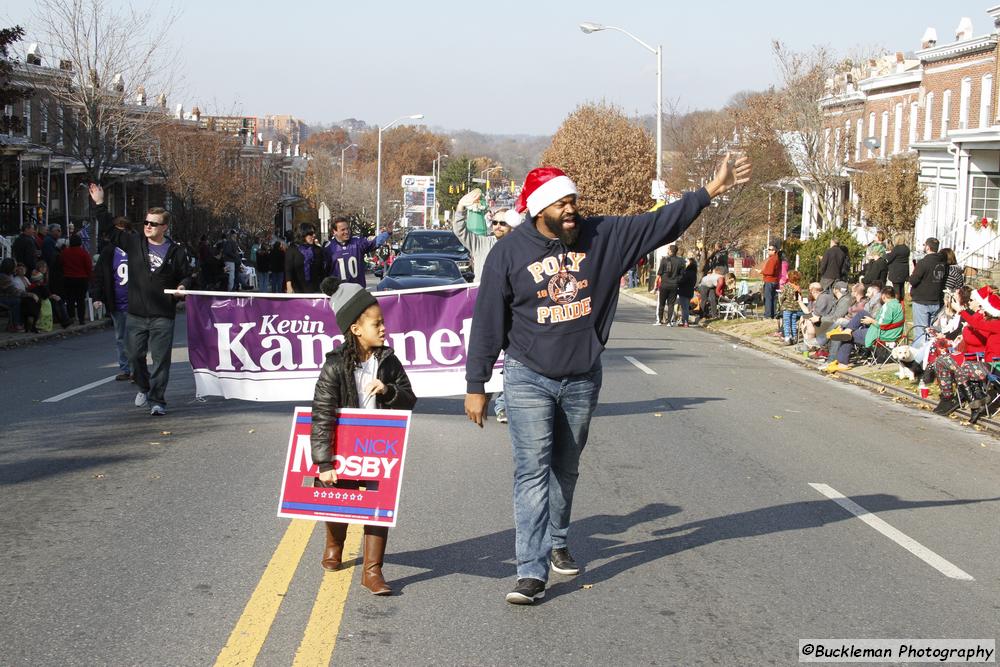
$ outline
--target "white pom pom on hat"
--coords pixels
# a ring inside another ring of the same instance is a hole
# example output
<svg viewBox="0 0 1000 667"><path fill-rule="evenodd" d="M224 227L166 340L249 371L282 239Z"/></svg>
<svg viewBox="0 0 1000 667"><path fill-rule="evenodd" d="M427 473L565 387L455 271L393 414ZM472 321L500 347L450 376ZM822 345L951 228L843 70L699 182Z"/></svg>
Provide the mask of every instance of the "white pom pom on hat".
<svg viewBox="0 0 1000 667"><path fill-rule="evenodd" d="M546 207L568 195L576 195L577 191L575 184L563 171L555 167L540 167L530 171L527 175L516 205L517 212L522 212L526 210L531 217L535 217Z"/></svg>

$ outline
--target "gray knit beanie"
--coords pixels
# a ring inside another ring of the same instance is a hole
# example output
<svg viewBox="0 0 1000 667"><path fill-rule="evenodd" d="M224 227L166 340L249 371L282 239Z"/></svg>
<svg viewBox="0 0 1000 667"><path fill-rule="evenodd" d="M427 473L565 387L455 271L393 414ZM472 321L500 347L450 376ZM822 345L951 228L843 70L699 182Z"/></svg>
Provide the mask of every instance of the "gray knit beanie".
<svg viewBox="0 0 1000 667"><path fill-rule="evenodd" d="M342 281L338 278L331 276L324 279L320 286L322 291L330 297L329 304L334 313L338 327L345 336L349 333L350 326L357 321L361 314L371 306L377 304L375 297L365 289L356 283Z"/></svg>

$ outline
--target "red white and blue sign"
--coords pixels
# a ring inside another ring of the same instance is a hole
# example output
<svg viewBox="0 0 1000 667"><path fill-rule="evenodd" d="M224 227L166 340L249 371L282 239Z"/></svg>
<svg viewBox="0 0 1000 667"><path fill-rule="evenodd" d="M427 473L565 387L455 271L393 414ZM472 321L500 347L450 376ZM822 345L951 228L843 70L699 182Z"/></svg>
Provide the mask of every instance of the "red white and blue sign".
<svg viewBox="0 0 1000 667"><path fill-rule="evenodd" d="M310 437L312 421L311 408L295 407L278 510L279 517L376 525L395 527L398 515L400 494L411 412L398 410L376 410L340 409L334 433L333 462L338 481L333 486L320 486L318 467L312 462Z"/></svg>

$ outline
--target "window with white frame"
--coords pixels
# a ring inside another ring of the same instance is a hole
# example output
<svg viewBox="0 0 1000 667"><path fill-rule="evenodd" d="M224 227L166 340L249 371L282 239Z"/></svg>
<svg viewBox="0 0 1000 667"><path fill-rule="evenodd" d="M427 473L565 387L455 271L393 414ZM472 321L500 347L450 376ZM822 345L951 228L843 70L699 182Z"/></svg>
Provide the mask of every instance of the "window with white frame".
<svg viewBox="0 0 1000 667"><path fill-rule="evenodd" d="M858 118L856 122L855 152L855 161L861 161L863 132L863 127L864 123L862 118Z"/></svg>
<svg viewBox="0 0 1000 667"><path fill-rule="evenodd" d="M994 220L1000 218L1000 174L988 174L984 175L971 175L971 200L970 215L972 219L978 220L985 217Z"/></svg>
<svg viewBox="0 0 1000 667"><path fill-rule="evenodd" d="M932 137L932 115L935 96L932 91L925 96L925 114L923 132L923 141L930 141Z"/></svg>
<svg viewBox="0 0 1000 667"><path fill-rule="evenodd" d="M903 107L902 103L897 103L894 108L893 152L893 154L899 153L902 149L901 145L902 139L903 111Z"/></svg>
<svg viewBox="0 0 1000 667"><path fill-rule="evenodd" d="M888 111L883 111L881 115L881 128L880 137L879 158L886 158L886 145L888 141L888 135L889 115Z"/></svg>
<svg viewBox="0 0 1000 667"><path fill-rule="evenodd" d="M25 135L29 140L32 136L31 117L31 100L30 98L23 101L24 115L23 119L25 130Z"/></svg>
<svg viewBox="0 0 1000 667"><path fill-rule="evenodd" d="M838 166L841 162L841 154L840 150L841 144L841 130L839 127L834 129L834 139L833 143L834 155L834 161Z"/></svg>
<svg viewBox="0 0 1000 667"><path fill-rule="evenodd" d="M872 111L869 116L868 137L872 138L876 136L876 114ZM873 158L874 154L872 149L873 148L869 147L867 153L867 158Z"/></svg>
<svg viewBox="0 0 1000 667"><path fill-rule="evenodd" d="M940 130L940 137L944 138L947 134L949 130L949 121L951 97L951 89L944 91L942 98L942 110Z"/></svg>
<svg viewBox="0 0 1000 667"><path fill-rule="evenodd" d="M913 144L917 142L917 128L919 113L919 106L917 102L913 102L910 106L910 110L908 134L908 148L910 148Z"/></svg>
<svg viewBox="0 0 1000 667"><path fill-rule="evenodd" d="M964 130L969 128L969 115L971 99L971 77L966 77L961 80L960 93L959 122L959 129Z"/></svg>
<svg viewBox="0 0 1000 667"><path fill-rule="evenodd" d="M980 109L979 120L979 128L985 128L992 125L991 112L993 90L992 92L993 82L993 76L989 74L982 77L981 84Z"/></svg>

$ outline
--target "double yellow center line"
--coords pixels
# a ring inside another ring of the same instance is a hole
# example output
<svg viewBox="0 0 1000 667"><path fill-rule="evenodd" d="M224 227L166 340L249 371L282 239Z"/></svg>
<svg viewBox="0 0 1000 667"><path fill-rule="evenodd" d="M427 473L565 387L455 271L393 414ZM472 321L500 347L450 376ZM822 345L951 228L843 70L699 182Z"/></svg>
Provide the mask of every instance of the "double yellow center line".
<svg viewBox="0 0 1000 667"><path fill-rule="evenodd" d="M317 522L302 520L292 520L259 581L243 612L215 663L217 667L253 665L266 639ZM296 666L328 665L332 656L353 574L353 563L360 551L362 536L361 526L353 525L349 527L343 555L344 566L336 572L328 572L324 576L303 635L292 664Z"/></svg>

